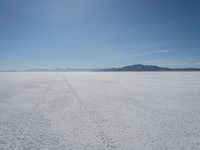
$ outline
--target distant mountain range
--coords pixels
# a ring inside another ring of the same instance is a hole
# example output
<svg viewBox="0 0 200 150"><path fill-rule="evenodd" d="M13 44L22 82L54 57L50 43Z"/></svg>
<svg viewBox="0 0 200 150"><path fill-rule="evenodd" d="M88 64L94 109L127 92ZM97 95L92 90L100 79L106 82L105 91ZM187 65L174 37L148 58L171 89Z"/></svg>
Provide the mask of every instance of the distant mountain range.
<svg viewBox="0 0 200 150"><path fill-rule="evenodd" d="M95 69L94 68L92 69L77 68L73 69L64 69L60 68L48 69L36 69L20 70L8 70L0 71L1 72L73 72L87 71L104 72L102 71L110 72L127 71L200 71L200 68L173 68L161 67L153 65L149 65L135 64L137 65L132 65L126 66L115 68L111 68Z"/></svg>
<svg viewBox="0 0 200 150"><path fill-rule="evenodd" d="M200 71L200 68L173 68L161 67L152 65L148 65L136 64L137 65L132 65L116 68L109 68L98 70L101 71Z"/></svg>

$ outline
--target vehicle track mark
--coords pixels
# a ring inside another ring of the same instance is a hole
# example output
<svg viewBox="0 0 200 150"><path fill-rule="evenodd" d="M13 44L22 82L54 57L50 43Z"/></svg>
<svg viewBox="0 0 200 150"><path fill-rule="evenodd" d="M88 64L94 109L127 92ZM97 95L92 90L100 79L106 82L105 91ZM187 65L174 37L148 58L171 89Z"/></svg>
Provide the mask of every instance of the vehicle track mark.
<svg viewBox="0 0 200 150"><path fill-rule="evenodd" d="M38 108L41 103L43 99L46 95L49 90L52 86L56 80L58 76L59 75L56 75L47 87L44 92L38 99L38 101L35 105L32 110L33 112Z"/></svg>
<svg viewBox="0 0 200 150"><path fill-rule="evenodd" d="M53 84L56 80L58 76L56 75L48 85L45 89L44 91L39 98L35 99L37 100L37 102L34 106L30 111L29 113L25 114L25 117L19 124L15 129L14 132L16 133L20 133L21 135L19 136L24 135L25 135L25 131L24 130L23 125L27 123L26 122L32 118L34 113L41 103L43 99ZM13 134L15 135L13 139L12 139L13 141L11 142L15 145L17 141L15 140L19 140L20 143L20 141L18 135ZM15 149L17 149L16 147Z"/></svg>
<svg viewBox="0 0 200 150"><path fill-rule="evenodd" d="M66 84L70 89L75 97L79 104L84 107L83 102L81 98L75 91L67 80L63 75L62 77ZM85 110L87 109L85 108L84 108Z"/></svg>
<svg viewBox="0 0 200 150"><path fill-rule="evenodd" d="M98 121L97 116L98 115L99 115L101 114L95 111L90 111L84 104L82 99L73 88L66 78L63 75L62 77L65 82L67 86L72 92L77 101L84 110L88 115L91 122L95 127L97 129L98 135L97 133L96 137L99 138L102 143L103 144L105 149L112 150L116 150L117 148L116 144L114 143L116 143L111 136L108 135L103 129L100 122Z"/></svg>

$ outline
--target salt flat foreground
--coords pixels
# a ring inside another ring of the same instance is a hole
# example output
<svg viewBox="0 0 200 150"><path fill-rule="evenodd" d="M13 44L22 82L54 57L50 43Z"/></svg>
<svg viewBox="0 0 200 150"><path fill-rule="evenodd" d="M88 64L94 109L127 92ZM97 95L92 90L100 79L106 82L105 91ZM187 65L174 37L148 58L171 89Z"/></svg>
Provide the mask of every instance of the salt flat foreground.
<svg viewBox="0 0 200 150"><path fill-rule="evenodd" d="M91 73L84 72L80 73L0 73L0 149L5 150L98 150L146 150L160 150L164 149L189 150L196 150L200 149L200 73L190 72L181 73L171 72L159 72L133 73L129 72L105 73L101 72Z"/></svg>

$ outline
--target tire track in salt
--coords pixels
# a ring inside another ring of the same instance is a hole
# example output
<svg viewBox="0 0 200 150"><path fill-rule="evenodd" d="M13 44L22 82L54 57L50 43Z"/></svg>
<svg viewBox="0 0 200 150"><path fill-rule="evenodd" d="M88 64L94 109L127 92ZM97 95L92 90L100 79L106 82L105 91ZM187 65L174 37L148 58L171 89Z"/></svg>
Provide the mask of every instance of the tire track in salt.
<svg viewBox="0 0 200 150"><path fill-rule="evenodd" d="M116 150L117 148L116 144L114 143L116 143L112 138L112 137L107 134L103 129L100 122L98 121L97 116L102 116L96 111L92 111L88 110L86 106L84 104L82 99L73 88L66 78L63 75L62 77L67 86L72 92L77 101L80 105L85 111L88 115L91 122L91 123L96 127L94 128L98 130L98 135L96 137L100 139L102 142L102 143L106 148L107 149L112 150Z"/></svg>
<svg viewBox="0 0 200 150"><path fill-rule="evenodd" d="M45 97L47 93L55 82L58 77L58 75L56 75L47 87L44 92L38 99L38 101L34 106L32 110L34 112L35 112L37 108L41 105L42 102L44 97Z"/></svg>
<svg viewBox="0 0 200 150"><path fill-rule="evenodd" d="M38 97L40 98L35 99L37 100L37 102L30 111L30 113L29 117L31 117L33 114L41 104L43 101L43 99L46 95L49 90L52 86L56 80L58 76L57 74L48 85L45 89L43 93L44 94L40 94L42 95ZM28 117L26 118L22 121L23 122L19 124L21 125L26 121L28 120L26 119L30 119Z"/></svg>
<svg viewBox="0 0 200 150"><path fill-rule="evenodd" d="M16 139L13 139L12 144L13 142L12 146L14 145L13 149L18 150L18 148L22 146L23 148L23 139L29 138L27 142L32 142L39 141L36 143L41 145L39 146L46 146L47 142L48 143L50 144L47 144L57 149L64 150L62 149L66 149L66 147L70 149L80 149L79 146L74 146L73 142L71 140L61 137L60 136L55 134L56 135L51 134L53 135L50 134L50 138L47 132L41 131L40 135L35 137L34 136L30 139L33 133L31 132L38 129L34 127L40 126L40 124L36 125L34 121L36 120L34 119L39 119L41 118L37 118L37 110L43 102L45 102L44 98L47 94L53 85L59 77L57 74L48 85L45 89L44 91L39 98L37 98L38 101L37 102L31 110L29 114L26 114L26 118L23 120L15 131L17 133L19 133L13 137ZM25 127L27 123L28 125L28 130L24 130L24 125ZM26 148L29 149L29 148L31 149L35 146L33 145L29 147ZM48 129L48 125L44 127ZM83 147L85 146L80 144L78 144ZM37 126L30 126L31 124ZM21 140L20 138L22 138L22 142ZM20 132L20 135L17 135L19 134ZM44 117L43 119L45 119ZM46 135L47 133L47 137ZM26 144L25 146L27 146ZM48 147L47 149L49 149ZM59 139L61 140L58 140Z"/></svg>
<svg viewBox="0 0 200 150"><path fill-rule="evenodd" d="M26 114L24 115L26 115L24 119L22 120L14 131L15 133L19 133L23 135L25 134L24 131L23 127L26 122L33 117L33 113L34 114L36 110L42 102L44 97L45 97L45 96L56 80L58 76L57 74L48 85L45 89L43 93L36 99L37 101L37 102L30 111L30 113ZM12 146L13 144L16 145L16 143L18 140L20 144L20 141L18 135L14 134L14 138L11 140L13 140L12 142ZM15 149L17 150L17 148L15 145Z"/></svg>

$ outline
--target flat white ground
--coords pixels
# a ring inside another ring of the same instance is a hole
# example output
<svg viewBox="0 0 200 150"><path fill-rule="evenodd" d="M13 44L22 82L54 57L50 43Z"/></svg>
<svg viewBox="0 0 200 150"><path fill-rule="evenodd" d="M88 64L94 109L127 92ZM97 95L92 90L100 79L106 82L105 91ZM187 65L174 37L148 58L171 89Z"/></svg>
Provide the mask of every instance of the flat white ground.
<svg viewBox="0 0 200 150"><path fill-rule="evenodd" d="M116 150L160 150L164 149L185 150L196 150L200 149L200 73L194 72L139 72L135 73L127 72L106 73L100 72L76 72L72 73L0 73L0 149L5 150L80 150Z"/></svg>

